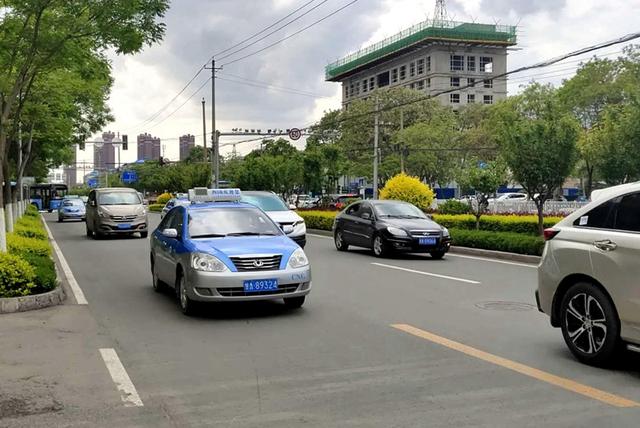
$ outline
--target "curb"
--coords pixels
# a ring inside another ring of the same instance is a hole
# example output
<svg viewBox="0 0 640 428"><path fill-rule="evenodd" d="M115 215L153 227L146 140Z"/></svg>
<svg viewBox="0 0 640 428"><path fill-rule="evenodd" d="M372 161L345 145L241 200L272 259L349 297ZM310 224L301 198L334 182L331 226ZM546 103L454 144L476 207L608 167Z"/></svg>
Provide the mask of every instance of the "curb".
<svg viewBox="0 0 640 428"><path fill-rule="evenodd" d="M0 298L0 314L22 312L41 309L52 306L62 305L66 297L61 284L52 291L46 293L35 295L11 298Z"/></svg>
<svg viewBox="0 0 640 428"><path fill-rule="evenodd" d="M488 250L467 247L451 246L450 252L455 254L468 255L472 256L489 258L501 260L511 261L532 264L539 264L541 260L540 256L525 255L521 254ZM314 229L308 229L307 232L311 234L332 237L332 232L330 231Z"/></svg>

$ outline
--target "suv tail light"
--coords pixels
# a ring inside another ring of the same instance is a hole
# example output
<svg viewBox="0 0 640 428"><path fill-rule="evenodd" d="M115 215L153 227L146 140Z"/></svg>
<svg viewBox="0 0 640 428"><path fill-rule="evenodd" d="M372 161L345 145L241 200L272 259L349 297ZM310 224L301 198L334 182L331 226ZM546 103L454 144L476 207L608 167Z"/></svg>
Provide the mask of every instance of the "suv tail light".
<svg viewBox="0 0 640 428"><path fill-rule="evenodd" d="M547 241L551 240L561 231L556 229L550 228L544 230L544 240Z"/></svg>

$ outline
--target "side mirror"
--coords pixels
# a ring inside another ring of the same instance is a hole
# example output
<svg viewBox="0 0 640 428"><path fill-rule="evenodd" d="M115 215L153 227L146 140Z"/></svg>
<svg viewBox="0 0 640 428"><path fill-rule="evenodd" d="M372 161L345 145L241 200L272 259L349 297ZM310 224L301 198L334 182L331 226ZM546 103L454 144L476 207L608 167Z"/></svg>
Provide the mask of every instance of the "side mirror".
<svg viewBox="0 0 640 428"><path fill-rule="evenodd" d="M283 232L288 235L294 231L294 227L291 225L284 225L282 228Z"/></svg>
<svg viewBox="0 0 640 428"><path fill-rule="evenodd" d="M176 229L168 228L170 229L165 229L162 231L162 235L168 238L178 239L178 232Z"/></svg>
<svg viewBox="0 0 640 428"><path fill-rule="evenodd" d="M363 213L362 216L363 219L366 220L371 220L371 214L369 213Z"/></svg>
<svg viewBox="0 0 640 428"><path fill-rule="evenodd" d="M289 209L291 210L295 210L297 209L296 205L292 204L289 204Z"/></svg>

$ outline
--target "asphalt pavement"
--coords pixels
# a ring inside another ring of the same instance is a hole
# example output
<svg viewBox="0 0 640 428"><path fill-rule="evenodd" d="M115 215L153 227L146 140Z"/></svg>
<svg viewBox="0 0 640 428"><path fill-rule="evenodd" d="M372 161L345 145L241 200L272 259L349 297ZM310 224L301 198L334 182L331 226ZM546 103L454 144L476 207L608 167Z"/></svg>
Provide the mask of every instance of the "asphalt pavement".
<svg viewBox="0 0 640 428"><path fill-rule="evenodd" d="M149 241L137 238L117 238L95 241L84 236L84 223L56 223L53 215L45 215L49 226L87 300L88 306L69 305L47 311L65 311L67 322L74 325L72 346L60 340L59 351L47 349L47 363L53 371L76 358L85 375L66 373L58 376L50 400L55 412L15 417L8 426L291 427L540 427L600 426L637 427L640 416L640 358L631 355L616 368L604 370L578 364L570 355L558 330L551 328L546 317L535 309L536 268L531 265L450 255L440 262L421 255L377 259L363 249L339 254L327 237L309 236L306 250L312 263L313 289L302 310L287 310L281 302L209 305L193 318L183 316L172 293L156 294L152 289L149 268ZM106 366L99 349L112 349L118 357L121 369ZM127 390L114 370L129 380L134 391Z"/></svg>

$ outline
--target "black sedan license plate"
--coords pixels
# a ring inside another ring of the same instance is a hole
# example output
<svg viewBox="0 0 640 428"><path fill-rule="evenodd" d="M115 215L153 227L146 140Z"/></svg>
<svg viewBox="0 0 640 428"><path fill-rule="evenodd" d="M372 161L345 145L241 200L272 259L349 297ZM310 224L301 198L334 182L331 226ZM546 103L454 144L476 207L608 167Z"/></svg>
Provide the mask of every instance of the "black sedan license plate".
<svg viewBox="0 0 640 428"><path fill-rule="evenodd" d="M419 238L419 245L424 246L432 246L436 245L437 241L438 240L434 237L426 237L424 238Z"/></svg>

